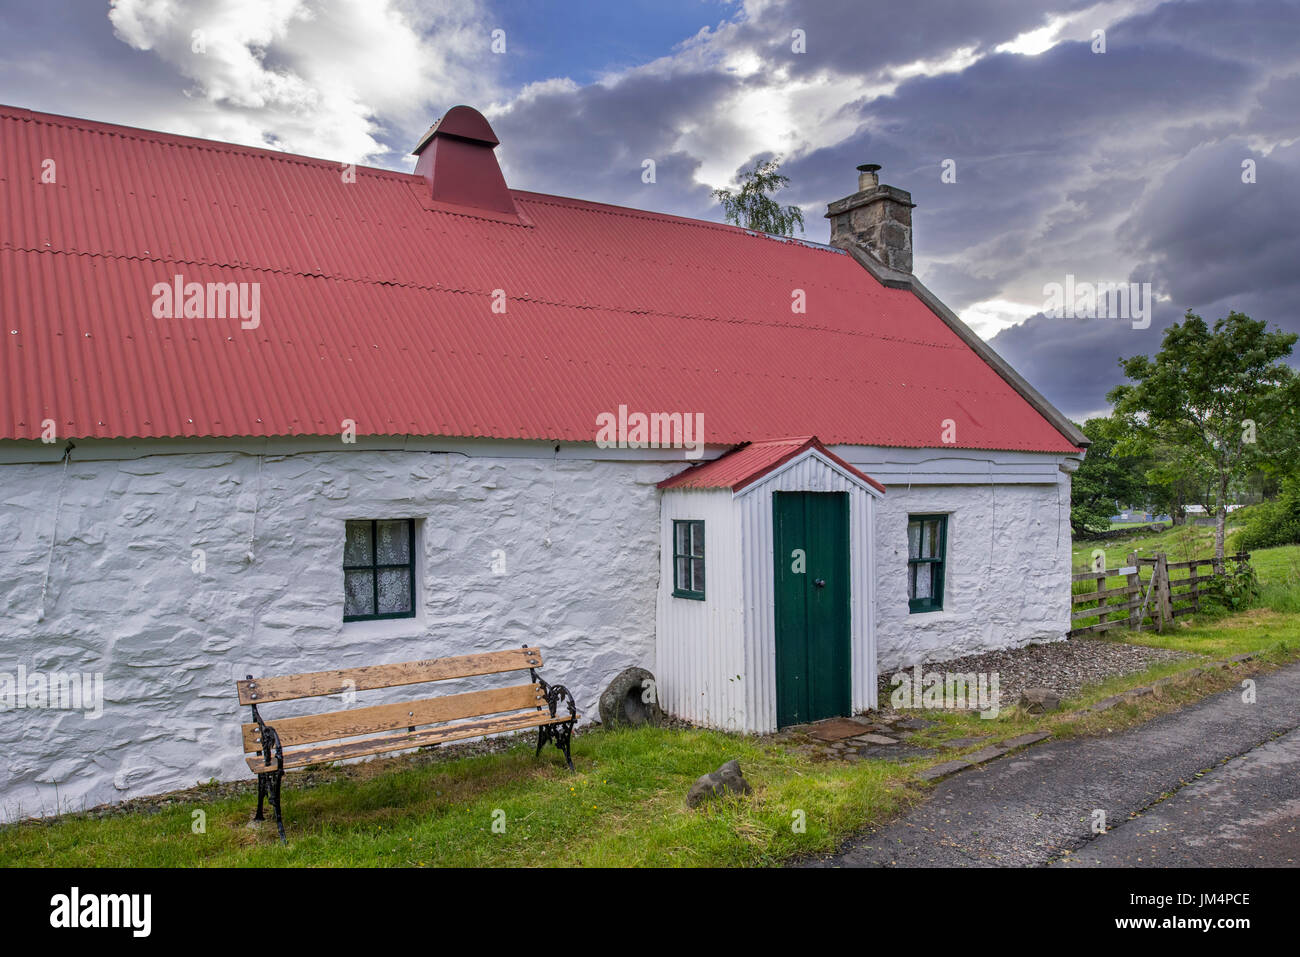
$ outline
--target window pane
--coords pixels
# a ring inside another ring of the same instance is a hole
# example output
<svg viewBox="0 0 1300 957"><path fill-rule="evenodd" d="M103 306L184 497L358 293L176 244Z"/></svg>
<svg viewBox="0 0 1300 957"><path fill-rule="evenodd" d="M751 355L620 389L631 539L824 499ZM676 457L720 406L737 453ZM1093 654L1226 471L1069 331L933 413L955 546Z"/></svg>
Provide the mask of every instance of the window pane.
<svg viewBox="0 0 1300 957"><path fill-rule="evenodd" d="M916 567L916 590L913 597L919 599L932 598L932 570L937 566L931 562Z"/></svg>
<svg viewBox="0 0 1300 957"><path fill-rule="evenodd" d="M376 552L377 564L408 564L410 559L408 523L404 521L382 521L377 523L377 547Z"/></svg>
<svg viewBox="0 0 1300 957"><path fill-rule="evenodd" d="M910 522L907 529L908 537L908 553L909 559L914 559L920 557L921 524L918 522Z"/></svg>
<svg viewBox="0 0 1300 957"><path fill-rule="evenodd" d="M703 557L691 559L693 571L692 588L693 591L704 592L705 588L705 566Z"/></svg>
<svg viewBox="0 0 1300 957"><path fill-rule="evenodd" d="M371 523L367 521L348 521L346 524L344 565L370 565L372 560L370 539L371 535Z"/></svg>
<svg viewBox="0 0 1300 957"><path fill-rule="evenodd" d="M703 557L705 553L705 544L704 539L705 527L703 522L692 523L693 550L691 554L698 557Z"/></svg>
<svg viewBox="0 0 1300 957"><path fill-rule="evenodd" d="M676 522L674 526L675 538L675 554L682 555L689 553L689 524L684 522Z"/></svg>
<svg viewBox="0 0 1300 957"><path fill-rule="evenodd" d="M916 598L916 589L917 565L913 564L908 564L908 596L909 600Z"/></svg>
<svg viewBox="0 0 1300 957"><path fill-rule="evenodd" d="M406 613L412 610L410 579L410 573L406 568L400 569L386 569L378 571L378 593L379 601L378 614Z"/></svg>
<svg viewBox="0 0 1300 957"><path fill-rule="evenodd" d="M936 520L927 523L927 530L928 541L926 553L927 557L942 557L939 552L940 546L940 538L939 534L940 522Z"/></svg>
<svg viewBox="0 0 1300 957"><path fill-rule="evenodd" d="M359 615L373 615L373 571L345 571L345 600L344 615L348 617Z"/></svg>
<svg viewBox="0 0 1300 957"><path fill-rule="evenodd" d="M681 590L690 590L690 586L688 574L688 570L689 558L679 556L675 560L675 587Z"/></svg>

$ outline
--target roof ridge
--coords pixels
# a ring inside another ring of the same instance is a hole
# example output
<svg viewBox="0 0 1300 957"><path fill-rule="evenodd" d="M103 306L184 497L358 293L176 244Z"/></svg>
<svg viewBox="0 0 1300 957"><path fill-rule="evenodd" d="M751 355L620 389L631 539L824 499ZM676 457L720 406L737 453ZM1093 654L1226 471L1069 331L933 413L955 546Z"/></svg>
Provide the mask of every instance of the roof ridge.
<svg viewBox="0 0 1300 957"><path fill-rule="evenodd" d="M80 132L111 136L148 143L194 149L208 152L243 155L252 158L262 158L302 165L319 167L336 171L340 165L350 165L357 171L406 180L416 177L414 173L320 157L315 157L289 151L212 139L58 114L48 113L0 104L0 119L34 123L76 130Z"/></svg>
<svg viewBox="0 0 1300 957"><path fill-rule="evenodd" d="M778 235L731 224L616 204L521 189L511 188L511 194L523 194L524 201L560 207L577 206L609 215L658 220L668 220L698 228L714 229L723 232L803 246L818 251L841 255L849 255L842 250L832 246L798 238Z"/></svg>

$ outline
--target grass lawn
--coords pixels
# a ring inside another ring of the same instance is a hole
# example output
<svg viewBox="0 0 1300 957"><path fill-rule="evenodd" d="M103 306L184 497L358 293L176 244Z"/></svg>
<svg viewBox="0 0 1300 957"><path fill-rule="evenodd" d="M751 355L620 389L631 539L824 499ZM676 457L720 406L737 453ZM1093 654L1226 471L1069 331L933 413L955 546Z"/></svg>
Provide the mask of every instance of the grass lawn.
<svg viewBox="0 0 1300 957"><path fill-rule="evenodd" d="M356 765L337 780L302 788L287 774L284 794L290 843L281 847L271 822L255 830L246 826L255 796L222 797L216 788L197 790L165 806L103 816L82 814L0 827L0 866L766 866L833 849L856 830L885 821L925 794L916 774L927 767L1027 731L1048 730L1056 737L1111 734L1206 695L1239 685L1242 676L1300 657L1300 547L1258 551L1254 559L1267 602L1258 608L1215 619L1201 614L1180 619L1163 633L1118 631L1090 640L1130 642L1183 650L1217 660L1247 651L1264 651L1261 660L1200 676L1102 712L1080 715L1076 710L1101 699L1204 664L1207 658L1186 658L1087 688L1060 713L1034 717L1007 705L993 721L965 712L922 712L937 722L907 743L936 746L936 754L900 763L870 760L851 763L824 760L773 740L689 728L580 733L573 744L576 773L567 772L553 747L535 761L531 741L522 740L507 752L468 756L436 751ZM736 757L755 792L688 811L683 799L695 777ZM937 748L941 740L979 735L985 739L960 749ZM205 815L204 833L194 833L195 811Z"/></svg>
<svg viewBox="0 0 1300 957"><path fill-rule="evenodd" d="M171 806L157 811L100 818L72 815L51 823L31 822L0 828L0 864L55 866L384 866L751 866L772 864L796 854L833 848L849 832L890 815L914 795L903 785L907 772L889 763L817 764L774 743L700 730L642 729L577 735L572 746L577 773L569 773L552 747L535 761L531 743L522 741L507 753L413 763L402 758L369 764L361 777L299 790L287 774L284 793L290 846L279 846L271 821L254 831L246 826L255 800L249 796ZM689 811L683 797L697 776L737 757L756 794ZM192 834L193 811L206 813L206 834ZM804 811L806 833L792 830L795 811ZM503 833L493 832L494 818L505 823Z"/></svg>

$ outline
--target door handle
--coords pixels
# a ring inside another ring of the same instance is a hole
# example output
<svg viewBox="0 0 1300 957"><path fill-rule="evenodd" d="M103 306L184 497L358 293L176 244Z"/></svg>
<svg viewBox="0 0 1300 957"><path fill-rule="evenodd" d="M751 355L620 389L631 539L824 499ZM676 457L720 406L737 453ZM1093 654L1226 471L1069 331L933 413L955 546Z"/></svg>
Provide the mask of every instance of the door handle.
<svg viewBox="0 0 1300 957"><path fill-rule="evenodd" d="M826 584L824 579L819 578L814 580L814 585L819 588L824 588Z"/></svg>

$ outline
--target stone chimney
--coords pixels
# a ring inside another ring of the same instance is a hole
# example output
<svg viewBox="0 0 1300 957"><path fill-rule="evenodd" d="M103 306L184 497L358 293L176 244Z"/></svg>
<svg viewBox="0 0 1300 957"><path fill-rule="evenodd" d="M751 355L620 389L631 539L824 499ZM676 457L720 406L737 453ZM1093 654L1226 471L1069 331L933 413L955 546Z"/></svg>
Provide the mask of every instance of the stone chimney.
<svg viewBox="0 0 1300 957"><path fill-rule="evenodd" d="M913 266L911 211L914 205L908 192L879 183L878 171L882 168L876 164L859 165L858 192L829 204L826 216L831 222L831 244L841 248L859 247L882 265L892 270L910 274Z"/></svg>

